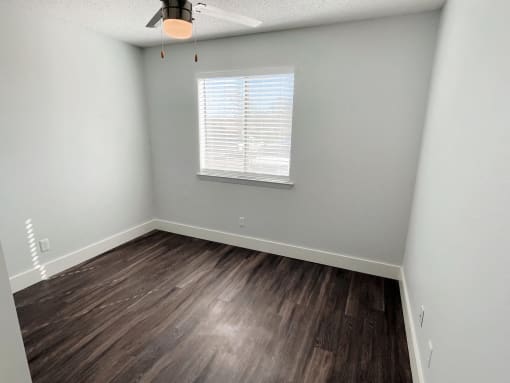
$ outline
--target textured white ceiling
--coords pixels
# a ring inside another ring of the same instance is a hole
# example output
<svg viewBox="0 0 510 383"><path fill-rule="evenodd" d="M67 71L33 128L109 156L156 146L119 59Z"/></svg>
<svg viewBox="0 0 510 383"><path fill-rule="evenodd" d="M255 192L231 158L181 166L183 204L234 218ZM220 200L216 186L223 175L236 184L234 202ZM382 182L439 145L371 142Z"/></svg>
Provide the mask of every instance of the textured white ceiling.
<svg viewBox="0 0 510 383"><path fill-rule="evenodd" d="M204 15L196 15L196 34L199 39L203 39L237 35L258 32L332 23L340 21L353 20L439 9L446 0L192 0L193 3L202 2L234 12L246 15L263 21L262 27L254 29L223 21ZM161 4L159 0L0 0L10 2L25 9L28 15L42 12L51 16L73 22L123 41L140 46L152 46L160 43L160 31L145 28L146 24Z"/></svg>

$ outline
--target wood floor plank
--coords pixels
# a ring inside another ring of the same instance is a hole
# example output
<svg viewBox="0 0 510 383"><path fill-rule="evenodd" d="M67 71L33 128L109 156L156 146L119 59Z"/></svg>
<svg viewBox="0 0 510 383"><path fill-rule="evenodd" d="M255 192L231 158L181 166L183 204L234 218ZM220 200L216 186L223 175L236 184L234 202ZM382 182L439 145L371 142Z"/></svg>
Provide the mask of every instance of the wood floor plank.
<svg viewBox="0 0 510 383"><path fill-rule="evenodd" d="M307 367L303 379L303 383L325 383L328 381L331 371L334 359L334 354L331 352L323 350L319 348L314 348L311 356L308 361Z"/></svg>
<svg viewBox="0 0 510 383"><path fill-rule="evenodd" d="M34 383L128 383L132 382L285 383L320 382L337 383L408 383L412 382L398 282L321 265L178 235L155 231L15 294L15 299L27 354Z"/></svg>

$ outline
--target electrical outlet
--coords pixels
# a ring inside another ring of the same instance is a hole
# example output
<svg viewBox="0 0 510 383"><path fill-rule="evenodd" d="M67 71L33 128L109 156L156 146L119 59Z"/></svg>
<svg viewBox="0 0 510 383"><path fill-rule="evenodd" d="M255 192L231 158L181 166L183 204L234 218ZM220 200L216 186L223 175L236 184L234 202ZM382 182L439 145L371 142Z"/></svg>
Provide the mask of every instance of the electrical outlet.
<svg viewBox="0 0 510 383"><path fill-rule="evenodd" d="M243 228L244 226L245 228L245 217L239 217L239 226Z"/></svg>
<svg viewBox="0 0 510 383"><path fill-rule="evenodd" d="M48 252L50 249L50 243L49 239L43 239L39 241L39 245L41 252Z"/></svg>
<svg viewBox="0 0 510 383"><path fill-rule="evenodd" d="M429 369L430 368L431 368L432 359L433 351L433 345L431 341L429 339L428 344L429 352L427 365Z"/></svg>
<svg viewBox="0 0 510 383"><path fill-rule="evenodd" d="M423 305L422 304L421 309L419 317L420 328L422 328L424 323L425 309Z"/></svg>

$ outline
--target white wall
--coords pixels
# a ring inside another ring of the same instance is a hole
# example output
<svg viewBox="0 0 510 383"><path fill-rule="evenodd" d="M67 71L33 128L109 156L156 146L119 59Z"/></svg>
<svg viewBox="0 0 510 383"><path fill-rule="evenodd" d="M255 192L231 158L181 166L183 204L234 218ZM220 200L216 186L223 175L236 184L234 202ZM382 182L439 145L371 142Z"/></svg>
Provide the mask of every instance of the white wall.
<svg viewBox="0 0 510 383"><path fill-rule="evenodd" d="M510 26L508 19L510 4L507 0L480 1L476 0L450 0L444 15L428 116L404 267L415 319L422 303L426 306L424 329L416 329L427 383L459 382L468 383L491 382L508 382L508 362L510 358L510 331L508 325L510 314L510 110ZM431 370L426 368L428 339L433 341L434 351Z"/></svg>
<svg viewBox="0 0 510 383"><path fill-rule="evenodd" d="M193 46L189 44L167 46L167 61L160 61L158 47L144 52L154 161L156 208L159 218L198 226L398 264L403 256L436 38L438 12L417 15L209 41L199 44L200 63L193 63ZM291 175L296 185L292 190L214 182L198 179L198 130L195 74L199 72L275 66L295 66L296 77ZM239 216L246 216L246 227L240 230L238 223Z"/></svg>
<svg viewBox="0 0 510 383"><path fill-rule="evenodd" d="M43 263L143 222L152 216L150 150L146 124L145 99L143 94L142 61L141 50L101 36L89 31L41 14L32 17L3 1L0 6L0 236L3 244L10 276L32 268L24 226L25 219L32 218L36 237L51 239L52 251L40 257Z"/></svg>
<svg viewBox="0 0 510 383"><path fill-rule="evenodd" d="M15 308L3 255L0 243L0 340L0 382L30 383L31 380L22 339Z"/></svg>

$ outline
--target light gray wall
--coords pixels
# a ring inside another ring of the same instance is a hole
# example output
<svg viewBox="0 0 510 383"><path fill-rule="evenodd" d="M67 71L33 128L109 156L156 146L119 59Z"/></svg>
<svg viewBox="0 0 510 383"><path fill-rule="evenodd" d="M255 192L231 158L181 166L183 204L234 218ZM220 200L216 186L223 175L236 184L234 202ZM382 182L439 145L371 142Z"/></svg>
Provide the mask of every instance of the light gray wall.
<svg viewBox="0 0 510 383"><path fill-rule="evenodd" d="M417 329L422 362L426 365L428 340L432 339L434 350L431 369L425 368L426 382L431 383L454 382L472 383L487 382L509 382L508 365L510 357L510 332L508 324L510 313L510 110L510 26L508 19L510 4L507 0L480 1L476 0L450 0L445 11L425 133L408 244L404 265L414 316L418 316L420 304L424 304L426 312L423 329Z"/></svg>
<svg viewBox="0 0 510 383"><path fill-rule="evenodd" d="M200 63L193 63L193 46L189 44L168 46L166 61L159 59L159 47L144 51L150 123L152 135L156 209L159 218L219 230L400 264L403 256L436 39L438 12L416 15L203 42L199 44ZM296 186L289 190L199 180L196 175L199 166L197 104L195 74L199 72L275 66L295 66L295 104L291 174ZM246 227L242 230L238 225L239 216L246 216Z"/></svg>
<svg viewBox="0 0 510 383"><path fill-rule="evenodd" d="M3 243L8 269L11 276L32 267L24 225L25 219L32 218L37 238L50 238L53 250L41 256L42 263L55 258L143 222L152 216L150 148L146 124L145 101L143 93L142 54L139 49L98 35L92 32L41 14L33 18L3 1L0 5L0 236Z"/></svg>
<svg viewBox="0 0 510 383"><path fill-rule="evenodd" d="M0 341L0 382L27 383L31 382L30 375L17 316L12 295L7 272L2 251L1 242L0 245Z"/></svg>

